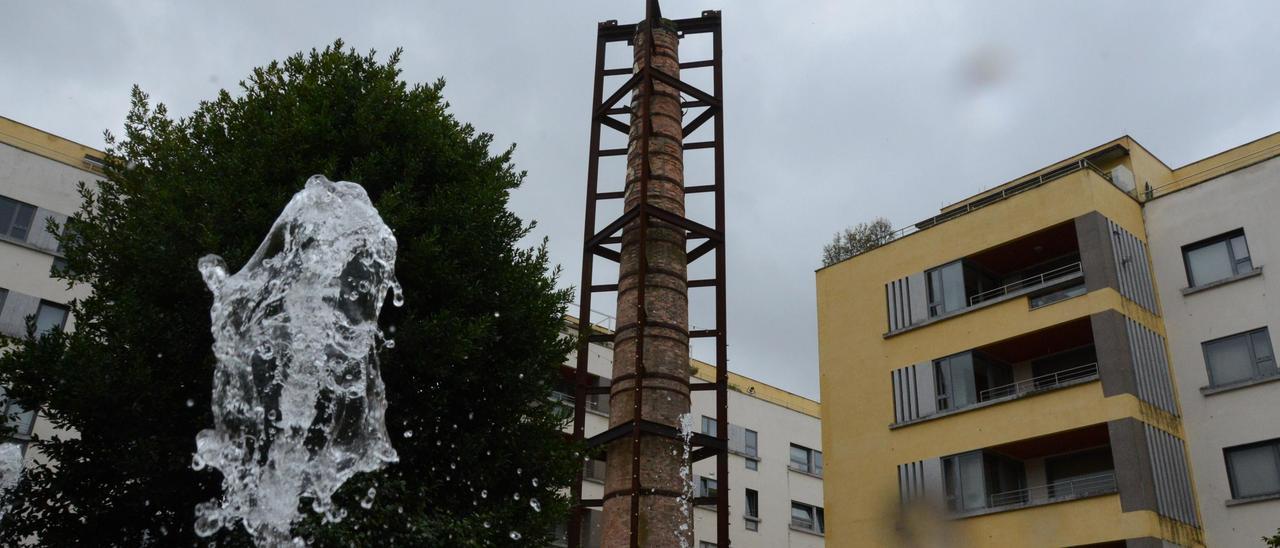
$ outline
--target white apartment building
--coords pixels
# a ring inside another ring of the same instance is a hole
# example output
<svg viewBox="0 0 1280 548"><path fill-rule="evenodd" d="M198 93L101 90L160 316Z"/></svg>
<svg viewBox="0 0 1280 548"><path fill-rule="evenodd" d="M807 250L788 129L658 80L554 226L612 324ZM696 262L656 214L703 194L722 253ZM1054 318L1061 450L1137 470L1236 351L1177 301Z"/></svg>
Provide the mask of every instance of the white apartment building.
<svg viewBox="0 0 1280 548"><path fill-rule="evenodd" d="M1151 199L1144 209L1151 253L1171 354L1207 546L1261 546L1260 536L1275 534L1280 522L1280 376L1273 350L1274 329L1280 330L1280 281L1269 260L1280 255L1280 158L1276 157L1280 139L1280 133L1240 147L1239 161L1227 165L1220 175Z"/></svg>
<svg viewBox="0 0 1280 548"><path fill-rule="evenodd" d="M0 116L0 336L23 337L27 334L27 318L34 318L36 332L73 328L74 320L69 317L67 302L88 295L89 288L81 286L68 289L65 282L52 276L52 271L62 266L58 242L47 229L49 219L59 226L80 208L81 198L76 187L81 182L92 185L101 178L102 152ZM0 406L17 431L16 439L0 440L0 454L11 458L20 454L28 464L37 456L25 449L32 434L46 436L53 433L50 425L33 410L25 410L5 400L0 386Z"/></svg>
<svg viewBox="0 0 1280 548"><path fill-rule="evenodd" d="M820 406L817 402L731 372L729 376L730 514L730 537L735 548L814 548L824 546L824 530ZM609 346L593 343L589 345L588 370L595 385L606 385L611 375L613 351ZM694 393L692 404L693 425L703 433L715 435L714 395L710 392ZM715 548L716 522L714 508L696 508L694 514L695 548ZM608 396L591 396L587 403L586 437L608 430ZM695 496L710 496L718 487L714 458L695 463L693 473ZM584 466L583 499L599 499L603 497L604 461L592 460ZM600 509L591 509L583 526L583 547L600 547ZM571 353L563 369L564 379L556 397L572 406L573 369L577 362L576 353ZM714 381L714 367L691 359L691 381Z"/></svg>

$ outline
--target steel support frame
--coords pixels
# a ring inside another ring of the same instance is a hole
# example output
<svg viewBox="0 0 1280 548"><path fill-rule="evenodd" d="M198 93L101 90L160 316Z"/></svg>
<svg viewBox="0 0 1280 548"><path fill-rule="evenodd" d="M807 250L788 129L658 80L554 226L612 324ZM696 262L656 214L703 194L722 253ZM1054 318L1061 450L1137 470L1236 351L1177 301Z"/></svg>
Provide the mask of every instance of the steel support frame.
<svg viewBox="0 0 1280 548"><path fill-rule="evenodd" d="M612 341L612 334L597 333L590 319L593 293L617 292L617 283L595 284L593 268L596 257L620 262L621 252L608 246L621 244L621 231L629 222L638 221L640 234L639 275L642 283L647 273L645 235L650 218L685 228L688 241L698 243L686 253L690 264L714 250L715 277L688 281L688 288L713 288L715 296L715 328L689 331L689 338L715 338L715 381L690 383L690 397L709 390L715 394L716 436L697 433L692 436L690 464L715 457L718 489L715 498L693 498L692 505L713 505L717 514L716 541L721 548L729 547L728 414L724 153L721 20L719 11L704 11L700 17L671 21L681 36L706 33L712 34L712 58L680 63L681 70L711 69L714 89L708 92L652 68L653 28L662 19L657 0L646 0L646 25L620 25L615 21L601 22L598 28L588 166L580 304L572 439L585 445L593 456L603 451L610 442L631 441L633 453L631 490L618 496L631 497L630 547L638 547L639 498L647 492L639 477L640 441L645 435L681 439L677 429L643 419L641 409L644 369L645 300L643 282L638 289L635 396L634 419L587 439L585 435L586 396L607 393L609 388L588 385L588 343ZM714 158L714 181L710 184L685 186L685 194L713 193L714 224L707 226L648 203L649 136L653 128L647 101L641 101L641 157L640 202L601 229L597 229L597 202L625 198L624 190L599 191L600 157L627 154L627 149L600 149L602 128L629 134L629 124L612 117L617 114L631 114L630 107L617 104L633 90L644 89L651 97L654 79L681 91L685 109L705 108L683 126L684 150L713 149ZM612 42L631 42L641 28L647 33L644 69L637 73L632 67L610 69L605 66L606 48ZM588 508L603 506L603 499L582 500L582 471L580 466L571 490L573 508L567 533L569 548L580 548L582 518ZM606 76L632 76L608 96L604 96ZM710 122L714 132L713 140L690 141L689 136Z"/></svg>

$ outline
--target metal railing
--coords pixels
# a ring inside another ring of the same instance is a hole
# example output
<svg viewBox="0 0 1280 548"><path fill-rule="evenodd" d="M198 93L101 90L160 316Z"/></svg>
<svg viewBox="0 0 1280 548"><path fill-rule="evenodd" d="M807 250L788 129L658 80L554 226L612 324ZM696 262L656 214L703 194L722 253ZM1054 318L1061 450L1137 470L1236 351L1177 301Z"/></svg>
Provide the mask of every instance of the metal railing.
<svg viewBox="0 0 1280 548"><path fill-rule="evenodd" d="M969 307L982 302L1002 297L1012 292L1047 284L1058 279L1083 272L1081 261L1055 268L990 290L984 291L969 297Z"/></svg>
<svg viewBox="0 0 1280 548"><path fill-rule="evenodd" d="M1114 470L1103 473L1064 480L1044 485L988 495L988 508L1012 505L1044 503L1060 500L1112 493L1117 492L1117 487Z"/></svg>
<svg viewBox="0 0 1280 548"><path fill-rule="evenodd" d="M1031 177L1011 185L1001 190L974 200L956 208L903 228L893 233L893 239L943 223L981 208L1003 200L1075 172L1085 170L1092 171L1108 181L1111 179L1110 175L1085 159L1080 159L1037 176Z"/></svg>
<svg viewBox="0 0 1280 548"><path fill-rule="evenodd" d="M1051 389L1067 383L1098 376L1098 364L1094 362L1025 380L980 391L978 395L980 401L984 401L1036 391Z"/></svg>

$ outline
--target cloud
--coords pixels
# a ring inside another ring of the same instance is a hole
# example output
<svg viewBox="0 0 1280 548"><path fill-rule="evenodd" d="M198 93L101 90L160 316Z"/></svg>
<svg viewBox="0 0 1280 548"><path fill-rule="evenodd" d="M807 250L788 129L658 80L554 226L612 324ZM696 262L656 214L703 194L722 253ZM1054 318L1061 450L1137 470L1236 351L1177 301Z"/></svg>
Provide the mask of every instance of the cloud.
<svg viewBox="0 0 1280 548"><path fill-rule="evenodd" d="M813 274L823 244L842 227L883 215L901 226L929 215L938 207L1127 132L1175 166L1280 129L1280 112L1271 96L1280 81L1269 22L1280 16L1280 5L1234 2L1118 3L1095 0L1068 3L826 1L803 4L709 1L694 4L667 1L666 16L695 16L703 9L723 9L724 21L731 367L736 371L812 397L819 395ZM93 146L102 146L101 130L120 128L134 82L180 114L243 78L251 67L342 38L358 50L404 48L404 77L421 83L446 76L448 98L457 117L495 134L495 148L517 142L516 162L530 174L511 204L522 217L540 222L535 238L549 237L553 259L564 266L563 285L578 284L594 38L598 20L634 21L642 16L640 2L410 2L361 4L336 2L127 3L120 1L12 4L0 22L1 114Z"/></svg>

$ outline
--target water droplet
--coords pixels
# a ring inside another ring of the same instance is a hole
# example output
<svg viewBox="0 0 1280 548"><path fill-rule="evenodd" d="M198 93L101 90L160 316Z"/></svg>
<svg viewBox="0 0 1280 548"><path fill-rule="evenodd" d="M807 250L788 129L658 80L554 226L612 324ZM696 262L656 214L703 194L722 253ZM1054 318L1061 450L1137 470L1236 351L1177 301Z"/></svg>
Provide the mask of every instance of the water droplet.
<svg viewBox="0 0 1280 548"><path fill-rule="evenodd" d="M531 483L533 487L538 487L539 481L535 478L531 480Z"/></svg>
<svg viewBox="0 0 1280 548"><path fill-rule="evenodd" d="M412 438L414 434L412 430L406 430L403 434L404 439L405 438Z"/></svg>
<svg viewBox="0 0 1280 548"><path fill-rule="evenodd" d="M259 355L264 359L270 360L274 354L274 350L273 345L269 342L264 342L259 345L258 350Z"/></svg>
<svg viewBox="0 0 1280 548"><path fill-rule="evenodd" d="M376 488L370 487L367 492L365 497L360 502L362 508L367 509L372 508L373 504L376 494Z"/></svg>
<svg viewBox="0 0 1280 548"><path fill-rule="evenodd" d="M535 499L530 499L530 507L536 512L540 512L541 510L541 506L539 502Z"/></svg>
<svg viewBox="0 0 1280 548"><path fill-rule="evenodd" d="M511 531L509 537L513 540L519 540L523 537L522 536L519 532L515 531Z"/></svg>
<svg viewBox="0 0 1280 548"><path fill-rule="evenodd" d="M188 408L194 407L195 403L193 399L187 399L185 403Z"/></svg>
<svg viewBox="0 0 1280 548"><path fill-rule="evenodd" d="M199 454L193 455L192 462L191 466L193 470L197 471L201 471L205 468L206 464L204 460Z"/></svg>
<svg viewBox="0 0 1280 548"><path fill-rule="evenodd" d="M384 343L384 347L390 349L394 348L395 346L395 341L392 339L386 339Z"/></svg>
<svg viewBox="0 0 1280 548"><path fill-rule="evenodd" d="M480 494L481 498L487 498L487 490L481 490Z"/></svg>
<svg viewBox="0 0 1280 548"><path fill-rule="evenodd" d="M485 521L482 523L483 527L487 529L491 527L490 523L489 521Z"/></svg>
<svg viewBox="0 0 1280 548"><path fill-rule="evenodd" d="M512 498L514 499L512 500L520 500L520 494L518 493L514 493Z"/></svg>

